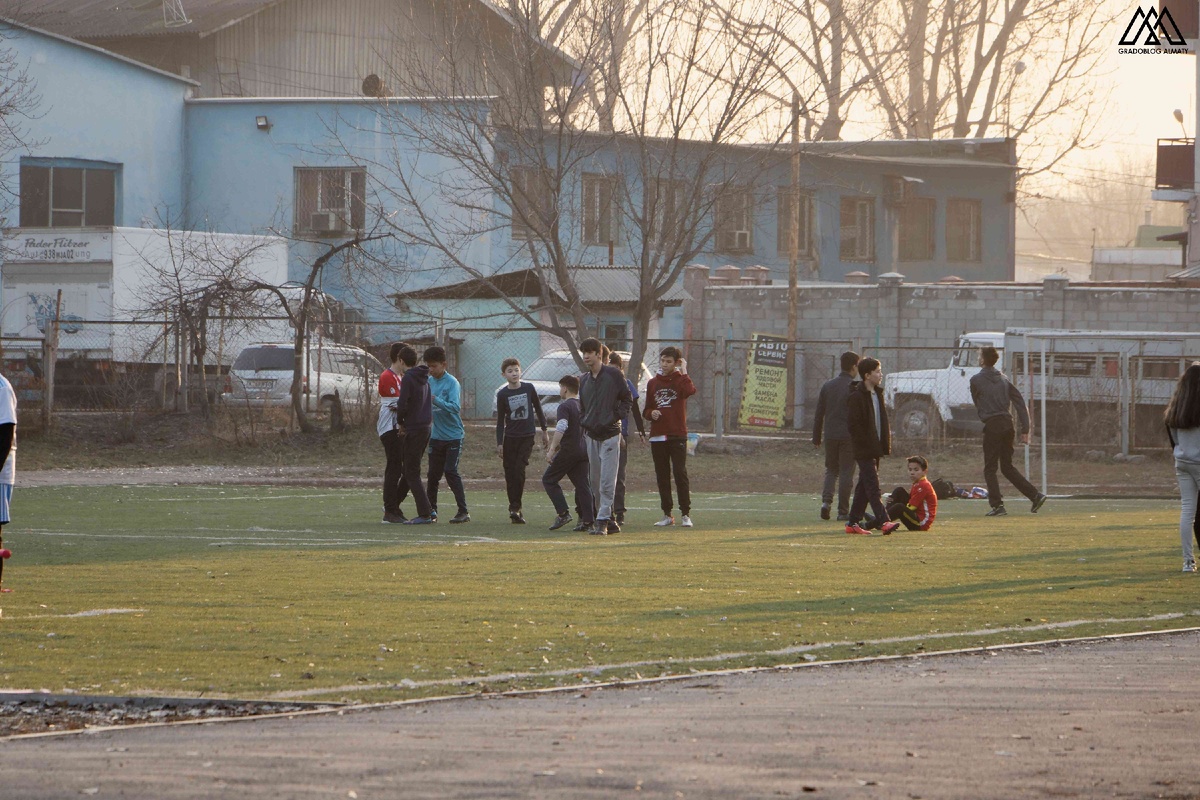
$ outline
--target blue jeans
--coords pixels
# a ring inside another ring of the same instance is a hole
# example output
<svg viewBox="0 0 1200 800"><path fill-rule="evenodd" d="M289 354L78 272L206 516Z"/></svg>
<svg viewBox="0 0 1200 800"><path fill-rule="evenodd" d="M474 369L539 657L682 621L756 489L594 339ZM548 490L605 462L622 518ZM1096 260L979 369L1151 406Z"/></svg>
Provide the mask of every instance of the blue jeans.
<svg viewBox="0 0 1200 800"><path fill-rule="evenodd" d="M468 513L463 482L458 470L462 450L463 440L443 440L431 439L429 447L429 460L427 482L427 495L433 509L437 510L437 500L439 481L444 476L457 504L457 510L459 514Z"/></svg>

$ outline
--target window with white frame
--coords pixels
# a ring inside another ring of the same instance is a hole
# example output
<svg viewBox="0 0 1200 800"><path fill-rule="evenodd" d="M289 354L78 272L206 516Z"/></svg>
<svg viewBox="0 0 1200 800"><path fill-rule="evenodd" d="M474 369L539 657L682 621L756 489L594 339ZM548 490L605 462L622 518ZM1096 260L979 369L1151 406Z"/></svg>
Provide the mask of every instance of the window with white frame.
<svg viewBox="0 0 1200 800"><path fill-rule="evenodd" d="M646 185L644 202L645 230L654 246L676 243L679 237L685 232L688 213L688 183L682 180L660 179L651 179Z"/></svg>
<svg viewBox="0 0 1200 800"><path fill-rule="evenodd" d="M982 262L981 241L982 206L981 201L966 199L952 199L947 202L946 219L946 259L952 262Z"/></svg>
<svg viewBox="0 0 1200 800"><path fill-rule="evenodd" d="M295 168L295 217L293 229L296 233L323 236L338 236L365 229L366 171L358 168Z"/></svg>
<svg viewBox="0 0 1200 800"><path fill-rule="evenodd" d="M872 262L875 257L875 200L873 196L843 196L840 201L840 256L843 261L860 262Z"/></svg>
<svg viewBox="0 0 1200 800"><path fill-rule="evenodd" d="M928 261L933 259L935 250L934 221L936 203L933 198L914 197L907 200L897 208L898 260L902 262Z"/></svg>
<svg viewBox="0 0 1200 800"><path fill-rule="evenodd" d="M595 174L584 174L582 181L582 229L583 243L587 245L600 245L617 244L619 240L619 196L617 190L617 181L615 177Z"/></svg>
<svg viewBox="0 0 1200 800"><path fill-rule="evenodd" d="M511 235L513 239L525 240L548 236L556 207L552 190L552 173L548 170L532 167L514 167L510 170L511 186Z"/></svg>
<svg viewBox="0 0 1200 800"><path fill-rule="evenodd" d="M812 252L813 195L808 192L799 192L799 220L793 218L793 199L797 194L791 187L779 186L777 190L777 251L780 256L790 256L794 242L798 247L798 256L802 258L810 256ZM794 228L795 239L790 235Z"/></svg>
<svg viewBox="0 0 1200 800"><path fill-rule="evenodd" d="M745 187L728 186L719 190L714 205L714 235L716 252L733 254L753 252L753 194Z"/></svg>
<svg viewBox="0 0 1200 800"><path fill-rule="evenodd" d="M19 190L20 198L19 223L21 227L112 227L115 223L116 189L117 167L104 165L98 167L46 165L21 163L19 177Z"/></svg>

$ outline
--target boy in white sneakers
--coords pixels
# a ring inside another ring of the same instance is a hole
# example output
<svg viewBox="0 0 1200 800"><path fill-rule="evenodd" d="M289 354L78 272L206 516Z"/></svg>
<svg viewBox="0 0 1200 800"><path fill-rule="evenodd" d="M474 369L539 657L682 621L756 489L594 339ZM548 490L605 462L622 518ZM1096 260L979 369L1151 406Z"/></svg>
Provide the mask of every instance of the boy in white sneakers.
<svg viewBox="0 0 1200 800"><path fill-rule="evenodd" d="M643 417L651 422L650 431L651 450L664 518L654 525L661 527L674 525L671 479L673 473L678 493L682 527L693 527L690 515L690 485L686 467L687 446L686 399L696 393L696 388L686 372L686 362L678 348L669 346L660 353L660 371L648 383Z"/></svg>

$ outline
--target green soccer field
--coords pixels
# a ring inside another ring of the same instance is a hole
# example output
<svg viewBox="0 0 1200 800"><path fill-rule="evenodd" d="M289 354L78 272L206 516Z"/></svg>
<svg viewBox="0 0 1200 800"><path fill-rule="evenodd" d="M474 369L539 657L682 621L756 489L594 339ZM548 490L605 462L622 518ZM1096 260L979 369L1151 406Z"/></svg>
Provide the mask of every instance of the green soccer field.
<svg viewBox="0 0 1200 800"><path fill-rule="evenodd" d="M934 532L855 537L817 518L814 496L700 494L693 501L694 530L652 528L658 513L656 495L634 494L625 533L606 538L546 529L553 512L531 481L525 527L508 524L502 494L475 492L469 496L474 521L466 525L382 526L376 491L249 487L75 487L20 489L4 542L14 550L3 580L15 592L0 596L0 688L104 693L224 696L362 701L533 687L665 674L1190 626L1200 608L1200 577L1180 573L1177 503L1166 501L1054 501L1035 517L1013 501L1009 517L985 521L983 501L944 501Z"/></svg>

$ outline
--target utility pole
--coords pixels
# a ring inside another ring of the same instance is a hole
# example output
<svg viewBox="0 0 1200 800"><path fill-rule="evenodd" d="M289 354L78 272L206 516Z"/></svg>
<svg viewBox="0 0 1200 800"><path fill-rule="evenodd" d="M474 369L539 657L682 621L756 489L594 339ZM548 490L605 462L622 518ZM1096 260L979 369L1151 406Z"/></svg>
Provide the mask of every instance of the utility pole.
<svg viewBox="0 0 1200 800"><path fill-rule="evenodd" d="M798 427L800 421L794 419L795 401L796 367L797 363L795 342L798 337L799 226L801 217L800 168L800 101L799 92L793 88L792 101L791 138L792 142L791 163L791 202L788 239L790 255L789 262L788 295L788 380L785 418L786 424L793 428Z"/></svg>

